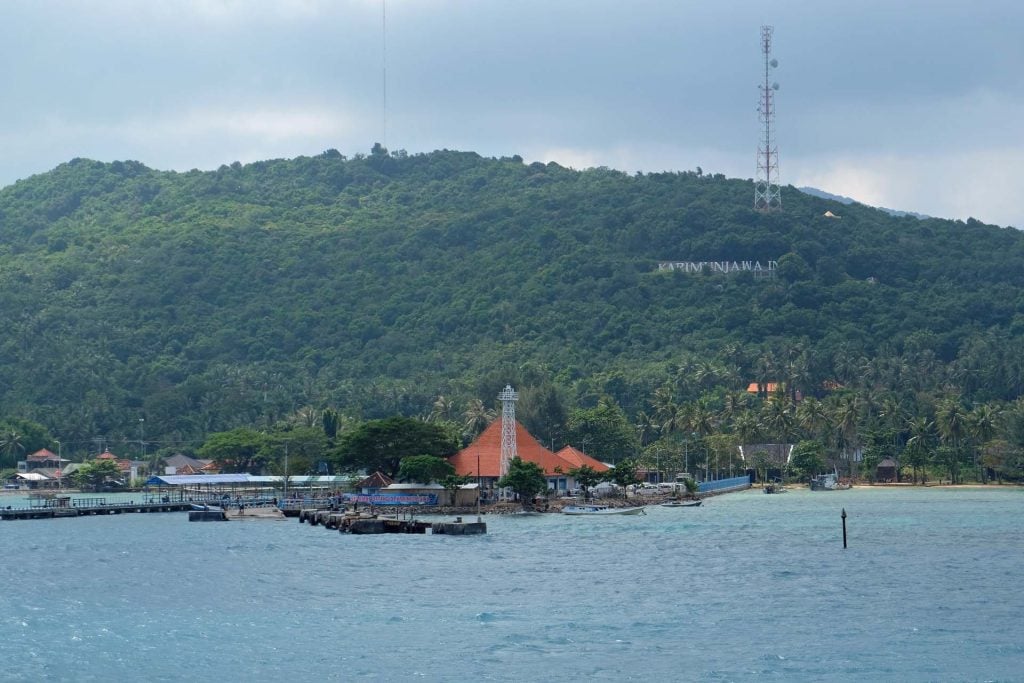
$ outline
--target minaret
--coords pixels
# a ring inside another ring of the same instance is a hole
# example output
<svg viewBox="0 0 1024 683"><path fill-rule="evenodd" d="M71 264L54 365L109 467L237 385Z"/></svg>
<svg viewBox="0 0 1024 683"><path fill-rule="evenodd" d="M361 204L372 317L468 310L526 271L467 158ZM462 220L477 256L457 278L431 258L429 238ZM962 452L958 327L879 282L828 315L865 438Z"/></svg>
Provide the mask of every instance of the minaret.
<svg viewBox="0 0 1024 683"><path fill-rule="evenodd" d="M511 461L517 455L516 434L515 403L519 397L509 384L499 393L498 398L502 403L501 461L501 477L508 473Z"/></svg>

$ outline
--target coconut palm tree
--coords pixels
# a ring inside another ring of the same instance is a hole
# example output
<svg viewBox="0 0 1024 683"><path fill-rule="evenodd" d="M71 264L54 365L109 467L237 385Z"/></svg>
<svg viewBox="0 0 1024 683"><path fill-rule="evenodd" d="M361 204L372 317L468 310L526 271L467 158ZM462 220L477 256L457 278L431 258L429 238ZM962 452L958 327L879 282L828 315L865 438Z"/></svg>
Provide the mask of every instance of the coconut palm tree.
<svg viewBox="0 0 1024 683"><path fill-rule="evenodd" d="M883 398L879 407L879 417L882 423L892 432L893 445L897 452L900 444L900 438L908 416L902 404L894 394L888 394Z"/></svg>
<svg viewBox="0 0 1024 683"><path fill-rule="evenodd" d="M958 399L949 398L939 402L936 413L936 423L942 442L951 448L954 456L950 461L949 466L951 483L958 483L960 450L961 441L967 433L967 415Z"/></svg>
<svg viewBox="0 0 1024 683"><path fill-rule="evenodd" d="M732 426L735 433L740 441L741 445L752 445L758 443L761 437L761 426L756 414L751 410L747 409L737 414L734 419Z"/></svg>
<svg viewBox="0 0 1024 683"><path fill-rule="evenodd" d="M795 413L795 422L808 438L825 442L830 426L830 417L824 403L813 397L809 397L801 402L797 407Z"/></svg>
<svg viewBox="0 0 1024 683"><path fill-rule="evenodd" d="M794 429L795 419L792 405L788 400L784 392L779 391L772 395L765 403L761 411L761 423L765 431L778 443L788 443L791 439Z"/></svg>
<svg viewBox="0 0 1024 683"><path fill-rule="evenodd" d="M656 390L653 401L654 407L654 415L661 433L668 435L685 429L687 424L687 417L684 408L675 401L675 396L671 387L664 385Z"/></svg>
<svg viewBox="0 0 1024 683"><path fill-rule="evenodd" d="M453 419L456 413L455 401L442 395L438 395L432 405L431 411L428 417L427 421L432 422L449 421Z"/></svg>
<svg viewBox="0 0 1024 683"><path fill-rule="evenodd" d="M0 441L0 449L3 453L7 462L12 466L16 464L18 455L24 452L25 448L22 442L22 437L18 432L13 429L8 429L3 433L3 437Z"/></svg>
<svg viewBox="0 0 1024 683"><path fill-rule="evenodd" d="M975 449L979 449L986 443L994 438L998 430L998 423L1000 416L1000 411L989 404L982 404L975 407L967 416L967 430L974 443ZM979 467L981 483L986 483L986 472L984 467ZM976 467L979 461L975 456Z"/></svg>
<svg viewBox="0 0 1024 683"><path fill-rule="evenodd" d="M904 453L905 460L912 468L913 483L917 483L918 470L923 470L929 459L929 453L935 442L935 423L926 416L917 416L909 419L906 424L909 435ZM925 484L925 476L922 471L921 483Z"/></svg>
<svg viewBox="0 0 1024 683"><path fill-rule="evenodd" d="M849 460L849 472L851 479L853 475L853 464L859 443L859 433L862 422L864 402L858 394L847 394L839 398L833 409L831 422L845 458Z"/></svg>
<svg viewBox="0 0 1024 683"><path fill-rule="evenodd" d="M496 417L496 411L485 406L482 400L478 399L473 399L467 408L463 413L463 425L465 433L470 439L474 438L482 432Z"/></svg>
<svg viewBox="0 0 1024 683"><path fill-rule="evenodd" d="M643 448L653 440L659 429L657 422L653 416L644 411L640 411L637 415L634 426L636 430L641 448Z"/></svg>

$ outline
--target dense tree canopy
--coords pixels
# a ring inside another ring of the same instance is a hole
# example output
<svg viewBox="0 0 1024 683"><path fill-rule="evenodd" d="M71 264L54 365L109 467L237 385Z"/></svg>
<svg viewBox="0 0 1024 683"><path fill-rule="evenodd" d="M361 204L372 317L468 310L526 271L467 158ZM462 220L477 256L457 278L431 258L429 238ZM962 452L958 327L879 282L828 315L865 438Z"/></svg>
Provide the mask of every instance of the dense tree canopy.
<svg viewBox="0 0 1024 683"><path fill-rule="evenodd" d="M362 423L394 415L423 417L471 439L494 414L496 393L509 382L520 392L519 412L533 434L553 448L570 442L612 462L628 457L680 457L684 468L720 466L722 450L710 437L732 433L741 443L818 439L829 456L851 464L856 453L902 452L914 437L909 420L934 423L922 458L958 477L981 466L984 445L995 438L1008 446L986 451L1012 476L1024 441L1019 399L1024 391L1024 234L980 223L892 216L864 205L841 205L783 187L784 212L764 215L751 210L752 183L704 173L627 174L601 168L582 171L451 151L412 155L378 150L349 159L336 152L184 173L154 171L136 162L102 163L78 159L0 190L0 420L27 420L42 426L80 460L98 443L138 442L141 417L149 452L200 448L209 435L243 428L272 433L281 423L323 430L329 446ZM658 267L676 261L779 263L772 271L686 272ZM3 465L24 456L27 445L6 435ZM276 464L285 444L252 456ZM317 464L304 451L302 468Z"/></svg>
<svg viewBox="0 0 1024 683"><path fill-rule="evenodd" d="M511 489L525 505L531 503L534 497L547 490L547 482L543 470L538 464L523 460L517 456L512 459L507 473L497 481L497 487Z"/></svg>
<svg viewBox="0 0 1024 683"><path fill-rule="evenodd" d="M402 461L408 458L420 456L446 457L455 453L459 445L451 433L442 427L415 419L396 417L364 422L342 436L334 456L339 467L343 471L380 471L393 478L398 476Z"/></svg>

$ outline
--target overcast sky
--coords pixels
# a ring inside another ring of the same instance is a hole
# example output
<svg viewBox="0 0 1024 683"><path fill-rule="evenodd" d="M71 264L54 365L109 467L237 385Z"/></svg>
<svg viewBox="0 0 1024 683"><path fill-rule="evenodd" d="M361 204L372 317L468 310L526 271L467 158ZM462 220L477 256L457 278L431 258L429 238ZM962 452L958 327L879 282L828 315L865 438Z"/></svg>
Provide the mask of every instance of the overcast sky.
<svg viewBox="0 0 1024 683"><path fill-rule="evenodd" d="M0 4L0 186L39 173L78 156L107 161L131 159L164 170L212 169L231 162L311 155L332 147L347 155L368 151L375 141L414 153L443 148L561 163L576 168L607 166L629 171L702 169L748 179L756 172L758 82L764 78L759 26L773 24L779 159L783 184L809 185L879 206L1024 228L1024 3L1019 0L815 0L778 2L658 0L386 0L336 0L6 0Z"/></svg>

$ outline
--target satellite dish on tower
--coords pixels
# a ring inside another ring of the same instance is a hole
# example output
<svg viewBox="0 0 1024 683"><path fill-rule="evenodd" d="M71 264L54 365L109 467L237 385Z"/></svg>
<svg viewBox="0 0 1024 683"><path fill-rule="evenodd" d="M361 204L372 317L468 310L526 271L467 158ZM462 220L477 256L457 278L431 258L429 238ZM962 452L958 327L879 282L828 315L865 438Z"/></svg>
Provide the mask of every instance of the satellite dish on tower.
<svg viewBox="0 0 1024 683"><path fill-rule="evenodd" d="M772 68L773 66L773 68L778 66L778 60L773 58L774 59L771 59L769 63Z"/></svg>
<svg viewBox="0 0 1024 683"><path fill-rule="evenodd" d="M778 82L773 82L771 88L772 86L772 89L777 91L780 87Z"/></svg>

